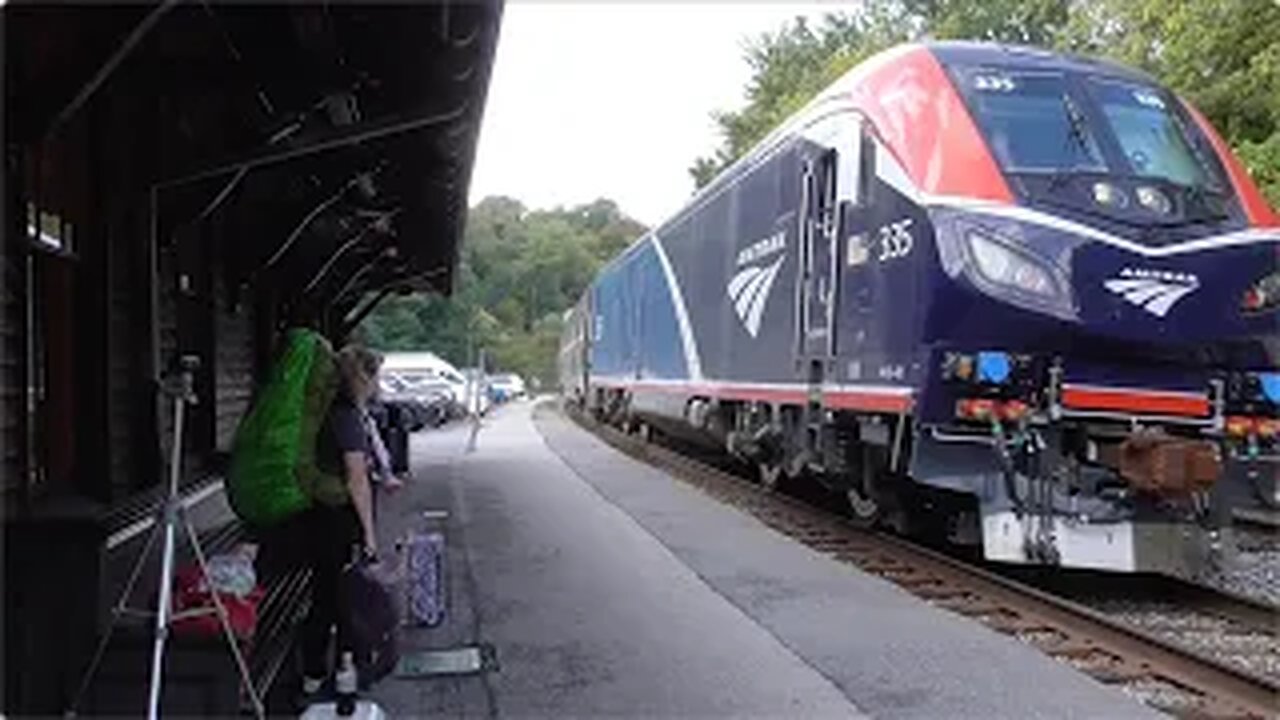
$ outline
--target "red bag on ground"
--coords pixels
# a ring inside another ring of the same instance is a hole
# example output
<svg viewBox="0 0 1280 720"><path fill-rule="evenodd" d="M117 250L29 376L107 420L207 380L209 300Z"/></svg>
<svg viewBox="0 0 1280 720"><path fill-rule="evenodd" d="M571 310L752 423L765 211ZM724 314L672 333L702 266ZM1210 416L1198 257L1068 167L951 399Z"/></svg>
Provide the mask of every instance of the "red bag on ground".
<svg viewBox="0 0 1280 720"><path fill-rule="evenodd" d="M174 633L181 636L198 637L221 636L222 630L210 592L197 564L180 567L175 574L172 606L175 616L172 626ZM255 586L248 594L241 596L221 591L218 596L227 612L229 623L235 636L242 641L252 640L256 627L259 606L266 592L259 586ZM186 610L196 610L207 607L208 613L186 617L175 617Z"/></svg>

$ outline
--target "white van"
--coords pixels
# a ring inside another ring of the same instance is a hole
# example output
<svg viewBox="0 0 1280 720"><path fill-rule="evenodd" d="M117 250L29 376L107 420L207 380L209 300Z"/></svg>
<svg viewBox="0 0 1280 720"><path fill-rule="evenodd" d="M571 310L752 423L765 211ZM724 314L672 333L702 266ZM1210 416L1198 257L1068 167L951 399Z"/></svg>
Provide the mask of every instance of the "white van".
<svg viewBox="0 0 1280 720"><path fill-rule="evenodd" d="M382 375L395 378L411 393L415 387L438 385L442 383L448 388L453 402L459 405L464 405L467 395L467 382L463 375L453 365L431 352L397 352L385 354L381 370Z"/></svg>

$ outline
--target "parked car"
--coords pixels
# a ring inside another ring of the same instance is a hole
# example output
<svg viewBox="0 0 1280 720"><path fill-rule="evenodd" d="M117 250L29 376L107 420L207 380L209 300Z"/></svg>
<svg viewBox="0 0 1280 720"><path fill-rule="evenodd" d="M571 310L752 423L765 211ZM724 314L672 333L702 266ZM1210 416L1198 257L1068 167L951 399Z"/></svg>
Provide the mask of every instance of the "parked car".
<svg viewBox="0 0 1280 720"><path fill-rule="evenodd" d="M431 378L428 373L385 371L380 375L380 397L387 402L399 402L411 404L421 416L425 425L434 427L465 414L462 405L455 398L455 390L451 384L445 381Z"/></svg>
<svg viewBox="0 0 1280 720"><path fill-rule="evenodd" d="M489 383L498 402L504 402L521 398L526 395L526 389L524 381L519 375L512 373L502 373L494 375L489 378Z"/></svg>
<svg viewBox="0 0 1280 720"><path fill-rule="evenodd" d="M444 387L448 389L451 400L457 404L465 406L467 381L457 368L433 353L427 352L409 352L385 354L382 369L383 376L396 376L415 393L426 387Z"/></svg>

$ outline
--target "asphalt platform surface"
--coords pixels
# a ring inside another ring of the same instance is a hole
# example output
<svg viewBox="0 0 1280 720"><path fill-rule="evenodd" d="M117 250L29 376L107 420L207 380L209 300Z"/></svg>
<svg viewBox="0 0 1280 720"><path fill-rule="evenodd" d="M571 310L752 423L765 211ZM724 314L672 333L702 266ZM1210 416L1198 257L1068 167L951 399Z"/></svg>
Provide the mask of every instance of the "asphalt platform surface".
<svg viewBox="0 0 1280 720"><path fill-rule="evenodd" d="M414 480L397 494L378 498L381 545L388 550L410 528L439 530L446 537L448 616L436 629L405 628L401 641L403 652L483 647L492 663L470 675L383 679L370 694L392 717L631 717L1137 718L1158 716L1133 699L984 626L918 601L893 585L822 556L653 468L621 455L561 416L551 405L522 401L501 408L485 421L470 451L466 423L413 436Z"/></svg>

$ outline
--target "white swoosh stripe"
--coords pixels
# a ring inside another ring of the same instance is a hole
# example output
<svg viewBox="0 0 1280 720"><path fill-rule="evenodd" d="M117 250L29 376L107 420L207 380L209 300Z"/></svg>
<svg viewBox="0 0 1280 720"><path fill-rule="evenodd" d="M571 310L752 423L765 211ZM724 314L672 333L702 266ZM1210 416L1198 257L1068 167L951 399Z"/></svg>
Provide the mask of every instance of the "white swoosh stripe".
<svg viewBox="0 0 1280 720"><path fill-rule="evenodd" d="M700 380L702 376L699 352L679 283L666 253L656 233L650 236L667 281L680 332L687 370L691 379Z"/></svg>
<svg viewBox="0 0 1280 720"><path fill-rule="evenodd" d="M755 268L755 272L753 272L750 279L738 296L735 302L735 311L740 318L745 318L749 307L759 288L765 277L765 272L760 268Z"/></svg>
<svg viewBox="0 0 1280 720"><path fill-rule="evenodd" d="M750 313L746 320L746 326L754 338L758 333L763 311L767 301L771 287L779 271L783 258L780 258L764 272L765 279L755 301L752 304Z"/></svg>
<svg viewBox="0 0 1280 720"><path fill-rule="evenodd" d="M1177 292L1178 288L1156 283L1149 286L1132 290L1126 294L1126 298L1132 303L1141 305L1149 300L1170 292Z"/></svg>
<svg viewBox="0 0 1280 720"><path fill-rule="evenodd" d="M1159 316L1164 317L1174 304L1193 289L1193 287L1188 286L1168 289L1165 294L1147 303L1144 307Z"/></svg>
<svg viewBox="0 0 1280 720"><path fill-rule="evenodd" d="M1096 228L1043 211L1025 207L959 196L929 194L920 190L893 156L877 140L876 173L878 178L918 204L929 206L960 209L1032 223L1079 235L1147 257L1165 257L1233 246L1263 243L1280 243L1280 228L1250 228L1229 233L1190 240L1160 247L1150 247Z"/></svg>
<svg viewBox="0 0 1280 720"><path fill-rule="evenodd" d="M736 302L743 288L745 287L749 280L759 273L759 268L755 267L748 267L739 272L731 281L728 287L728 293L731 299Z"/></svg>
<svg viewBox="0 0 1280 720"><path fill-rule="evenodd" d="M764 298L762 291L766 290L769 283L769 276L767 268L761 268L751 283L744 291L735 307L740 318L745 324L753 307Z"/></svg>
<svg viewBox="0 0 1280 720"><path fill-rule="evenodd" d="M952 207L1032 223L1088 237L1097 241L1147 257L1165 257L1233 246L1266 243L1280 243L1280 231L1254 228L1186 241L1161 247L1150 247L1047 212L1019 206L1012 206L961 198L936 197L928 199L927 204Z"/></svg>

